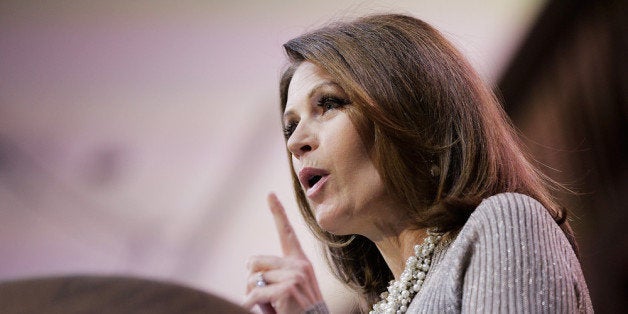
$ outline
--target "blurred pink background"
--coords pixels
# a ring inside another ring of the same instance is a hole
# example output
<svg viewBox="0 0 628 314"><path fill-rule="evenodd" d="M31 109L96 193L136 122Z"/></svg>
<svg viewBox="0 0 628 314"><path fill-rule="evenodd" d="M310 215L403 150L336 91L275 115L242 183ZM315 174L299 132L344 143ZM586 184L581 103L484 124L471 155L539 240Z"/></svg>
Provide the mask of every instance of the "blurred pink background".
<svg viewBox="0 0 628 314"><path fill-rule="evenodd" d="M243 300L246 274L245 259L252 254L281 254L272 219L266 207L265 196L270 191L276 191L285 204L300 237L317 270L317 274L333 312L342 312L351 305L351 297L330 275L319 256L317 246L295 209L279 117L277 80L285 60L281 45L289 39L329 21L378 12L398 12L412 14L436 26L470 58L475 68L493 85L544 3L540 1L386 1L159 1L1 1L0 9L0 280L37 276L80 273L121 274L169 280L200 288L239 303Z"/></svg>

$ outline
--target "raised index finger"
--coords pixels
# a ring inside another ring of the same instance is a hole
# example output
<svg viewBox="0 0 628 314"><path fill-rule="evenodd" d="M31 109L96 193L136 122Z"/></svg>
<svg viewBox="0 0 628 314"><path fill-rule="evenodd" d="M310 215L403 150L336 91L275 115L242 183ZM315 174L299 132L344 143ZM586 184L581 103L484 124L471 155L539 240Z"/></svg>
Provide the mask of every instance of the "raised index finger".
<svg viewBox="0 0 628 314"><path fill-rule="evenodd" d="M270 193L267 198L268 204L273 215L276 226L279 236L283 254L287 256L303 255L304 254L295 232L289 221L284 208L274 193Z"/></svg>

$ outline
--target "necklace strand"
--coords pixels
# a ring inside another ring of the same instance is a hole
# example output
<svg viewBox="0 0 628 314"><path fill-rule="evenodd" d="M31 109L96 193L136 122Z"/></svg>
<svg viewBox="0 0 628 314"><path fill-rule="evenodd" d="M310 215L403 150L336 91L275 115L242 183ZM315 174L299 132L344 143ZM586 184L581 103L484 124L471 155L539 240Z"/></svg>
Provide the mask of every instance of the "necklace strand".
<svg viewBox="0 0 628 314"><path fill-rule="evenodd" d="M398 280L394 280L390 281L387 291L383 292L380 296L382 300L373 305L373 307L369 314L374 314L387 313L398 314L405 313L412 299L420 289L423 283L431 264L431 259L435 247L441 239L442 235L428 231L428 236L424 239L423 244L414 246L414 254L407 259L405 268Z"/></svg>

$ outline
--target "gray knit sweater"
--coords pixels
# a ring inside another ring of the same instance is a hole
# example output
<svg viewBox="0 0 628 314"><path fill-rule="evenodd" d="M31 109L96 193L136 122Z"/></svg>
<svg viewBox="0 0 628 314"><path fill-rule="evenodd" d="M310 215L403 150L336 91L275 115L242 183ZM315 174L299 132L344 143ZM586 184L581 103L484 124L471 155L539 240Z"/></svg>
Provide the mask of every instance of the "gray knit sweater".
<svg viewBox="0 0 628 314"><path fill-rule="evenodd" d="M454 313L461 312L494 313L516 312L527 313L592 313L593 309L580 264L564 234L543 206L537 201L529 196L513 193L503 193L485 199L476 209L455 238L451 241L443 240L435 250L431 267L421 289L409 306L408 313Z"/></svg>

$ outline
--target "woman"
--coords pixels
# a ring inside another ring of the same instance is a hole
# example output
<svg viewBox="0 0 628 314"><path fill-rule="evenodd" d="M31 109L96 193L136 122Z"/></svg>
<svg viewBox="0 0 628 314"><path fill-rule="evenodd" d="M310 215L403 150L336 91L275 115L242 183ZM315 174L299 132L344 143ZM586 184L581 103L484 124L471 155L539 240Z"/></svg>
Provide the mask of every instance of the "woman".
<svg viewBox="0 0 628 314"><path fill-rule="evenodd" d="M553 200L548 190L553 184L531 165L520 149L512 128L494 96L455 48L434 29L422 21L404 15L375 15L329 26L291 40L284 45L291 63L282 77L280 86L283 121L295 190L301 212L312 231L324 245L327 259L335 275L360 295L360 310L379 313L426 312L593 312L576 251L574 237L566 220L566 212ZM327 313L326 307L309 262L302 252L279 201L272 194L268 200L280 233L284 257L262 256L251 257L247 263L250 272L245 307L259 305L264 313Z"/></svg>

